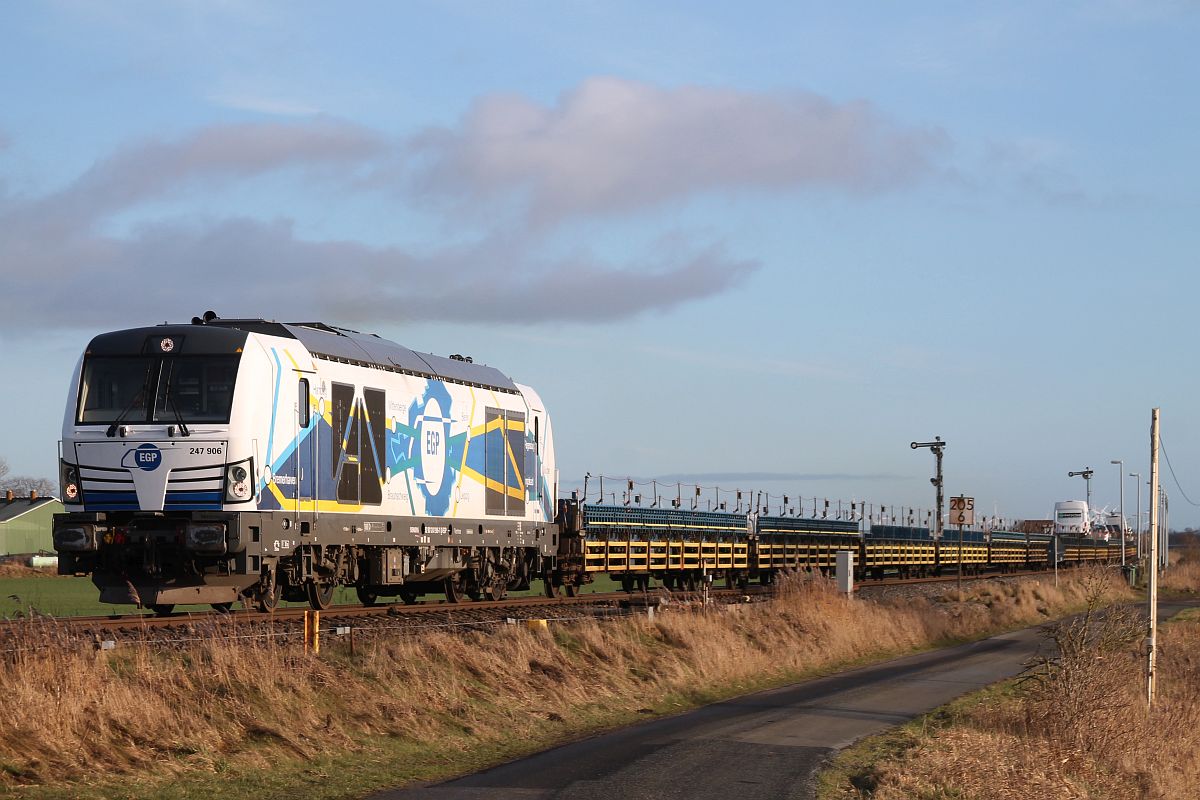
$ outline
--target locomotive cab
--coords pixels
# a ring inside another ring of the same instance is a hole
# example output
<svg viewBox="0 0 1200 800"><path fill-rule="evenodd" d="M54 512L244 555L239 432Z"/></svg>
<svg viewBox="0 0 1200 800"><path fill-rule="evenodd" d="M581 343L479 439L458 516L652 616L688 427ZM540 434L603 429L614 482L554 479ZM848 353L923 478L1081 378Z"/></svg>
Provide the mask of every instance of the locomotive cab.
<svg viewBox="0 0 1200 800"><path fill-rule="evenodd" d="M247 336L245 331L207 326L159 326L99 335L90 343L76 371L65 415L60 465L61 493L67 513L56 518L53 534L62 572L93 574L104 602L133 603L162 608L178 602L227 603L236 598L241 580L219 580L220 573L230 573L228 558L246 549L236 518L236 508L254 499L255 468L252 443L237 433L238 386Z"/></svg>

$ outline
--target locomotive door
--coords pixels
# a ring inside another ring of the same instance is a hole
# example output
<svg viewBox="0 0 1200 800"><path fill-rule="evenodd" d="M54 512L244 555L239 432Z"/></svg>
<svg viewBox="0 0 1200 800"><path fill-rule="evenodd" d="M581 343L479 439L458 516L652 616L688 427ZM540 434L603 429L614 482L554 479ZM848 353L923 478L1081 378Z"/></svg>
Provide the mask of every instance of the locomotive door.
<svg viewBox="0 0 1200 800"><path fill-rule="evenodd" d="M301 378L298 382L297 427L297 463L296 510L298 515L302 513L315 513L316 481L316 453L318 428L312 406L309 378Z"/></svg>

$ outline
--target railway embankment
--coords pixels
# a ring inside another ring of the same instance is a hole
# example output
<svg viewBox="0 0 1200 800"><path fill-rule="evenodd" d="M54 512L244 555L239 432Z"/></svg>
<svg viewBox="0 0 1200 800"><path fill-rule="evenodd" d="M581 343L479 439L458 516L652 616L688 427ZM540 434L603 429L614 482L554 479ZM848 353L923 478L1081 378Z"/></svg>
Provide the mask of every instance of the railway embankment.
<svg viewBox="0 0 1200 800"><path fill-rule="evenodd" d="M1064 575L1057 586L1045 577L971 582L960 601L952 585L873 598L843 598L823 579L792 578L769 602L705 609L668 606L653 617L555 624L546 628L504 625L482 631L434 632L422 637L377 637L353 650L336 640L315 656L289 641L203 637L185 647L58 648L12 649L0 666L0 782L21 797L354 797L380 787L469 771L595 731L861 663L1048 620L1082 608L1090 596L1113 602L1133 597L1112 571L1093 570Z"/></svg>
<svg viewBox="0 0 1200 800"><path fill-rule="evenodd" d="M1189 609L1159 629L1155 701L1148 706L1145 679L1145 609L1124 606L1091 612L1051 626L1047 632L1055 647L1024 676L966 697L882 735L866 739L841 754L821 777L820 800L895 800L917 797L1005 798L1101 798L1112 800L1195 798L1200 781L1200 613ZM1191 553L1163 574L1163 596L1194 598L1200 590L1200 554Z"/></svg>

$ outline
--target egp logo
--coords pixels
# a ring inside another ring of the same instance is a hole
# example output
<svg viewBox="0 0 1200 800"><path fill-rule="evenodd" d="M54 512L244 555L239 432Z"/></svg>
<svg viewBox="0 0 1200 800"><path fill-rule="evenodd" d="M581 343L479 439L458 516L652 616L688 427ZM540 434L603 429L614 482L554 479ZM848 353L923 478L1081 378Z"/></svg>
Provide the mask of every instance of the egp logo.
<svg viewBox="0 0 1200 800"><path fill-rule="evenodd" d="M447 424L437 399L431 396L425 404L423 413L417 417L417 428L421 444L421 468L422 475L419 481L425 485L429 495L438 495L444 477L446 452L443 445Z"/></svg>
<svg viewBox="0 0 1200 800"><path fill-rule="evenodd" d="M146 471L153 471L162 463L162 451L152 443L144 443L135 449L126 452L120 465L129 469L137 468Z"/></svg>
<svg viewBox="0 0 1200 800"><path fill-rule="evenodd" d="M413 478L425 497L427 514L442 515L448 511L454 482L454 473L458 468L457 458L450 435L452 399L444 385L436 381L429 381L422 398L410 406L409 423L414 435L409 439L407 457L413 471Z"/></svg>

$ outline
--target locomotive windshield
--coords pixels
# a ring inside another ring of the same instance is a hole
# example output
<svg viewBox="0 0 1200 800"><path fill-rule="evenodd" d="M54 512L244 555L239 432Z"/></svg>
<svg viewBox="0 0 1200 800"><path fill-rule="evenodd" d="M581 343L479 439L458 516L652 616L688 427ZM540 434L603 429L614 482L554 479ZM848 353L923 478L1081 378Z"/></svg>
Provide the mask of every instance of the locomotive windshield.
<svg viewBox="0 0 1200 800"><path fill-rule="evenodd" d="M229 421L239 356L186 356L165 358L142 356L91 357L85 361L82 376L77 421L84 424L121 422L136 423L224 423Z"/></svg>

